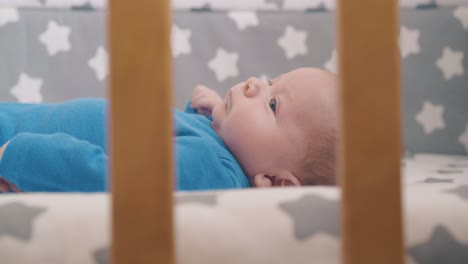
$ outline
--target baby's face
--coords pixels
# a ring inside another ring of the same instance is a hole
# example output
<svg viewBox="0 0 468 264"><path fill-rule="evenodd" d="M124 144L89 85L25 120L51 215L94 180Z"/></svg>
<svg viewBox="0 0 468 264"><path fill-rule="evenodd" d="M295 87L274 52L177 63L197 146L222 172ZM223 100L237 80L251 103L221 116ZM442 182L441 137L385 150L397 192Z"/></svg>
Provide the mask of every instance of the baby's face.
<svg viewBox="0 0 468 264"><path fill-rule="evenodd" d="M223 103L216 105L213 111L213 127L242 166L247 175L251 178L260 173L268 174L277 169L295 168L297 164L305 155L306 148L305 139L313 138L325 129L328 122L335 122L335 80L332 74L317 69L303 68L286 73L274 79L270 85L257 78L252 78L231 88L225 97Z"/></svg>

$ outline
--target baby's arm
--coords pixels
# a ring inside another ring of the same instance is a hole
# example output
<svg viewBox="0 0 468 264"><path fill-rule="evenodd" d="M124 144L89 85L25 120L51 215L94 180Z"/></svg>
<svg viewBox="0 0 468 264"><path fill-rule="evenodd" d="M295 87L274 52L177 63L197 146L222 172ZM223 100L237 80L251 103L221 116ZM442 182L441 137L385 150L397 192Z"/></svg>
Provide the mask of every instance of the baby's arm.
<svg viewBox="0 0 468 264"><path fill-rule="evenodd" d="M107 166L108 156L101 147L92 144L87 141L79 140L67 134L62 133L48 134L21 133L12 138L4 152L0 164L0 174L3 179L11 185L17 186L20 190L28 192L33 191L67 191L92 192L105 191L107 188Z"/></svg>
<svg viewBox="0 0 468 264"><path fill-rule="evenodd" d="M199 113L206 116L211 116L213 108L219 103L221 103L223 99L221 97L217 92L205 86L201 85L197 85L193 90L192 94L191 103L191 108L195 109Z"/></svg>
<svg viewBox="0 0 468 264"><path fill-rule="evenodd" d="M20 190L14 185L10 183L5 180L0 176L0 194L1 192L5 193L9 192L11 190L15 192L20 192ZM9 142L8 140L0 149L0 161L1 161L3 154Z"/></svg>

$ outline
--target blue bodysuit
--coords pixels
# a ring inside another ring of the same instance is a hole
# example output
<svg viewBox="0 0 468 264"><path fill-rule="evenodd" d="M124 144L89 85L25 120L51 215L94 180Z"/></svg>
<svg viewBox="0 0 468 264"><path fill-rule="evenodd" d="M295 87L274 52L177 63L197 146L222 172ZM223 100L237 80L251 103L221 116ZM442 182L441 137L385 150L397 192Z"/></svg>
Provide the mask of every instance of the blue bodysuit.
<svg viewBox="0 0 468 264"><path fill-rule="evenodd" d="M102 99L79 99L57 104L36 104L0 103L0 146L10 140L0 162L0 176L23 191L99 192L107 190L108 155L106 146L107 102ZM211 126L211 120L188 109L184 112L175 110L174 116L175 126L174 140L176 156L177 190L187 190L242 188L249 187L249 183L241 167ZM130 177L138 175L127 175Z"/></svg>

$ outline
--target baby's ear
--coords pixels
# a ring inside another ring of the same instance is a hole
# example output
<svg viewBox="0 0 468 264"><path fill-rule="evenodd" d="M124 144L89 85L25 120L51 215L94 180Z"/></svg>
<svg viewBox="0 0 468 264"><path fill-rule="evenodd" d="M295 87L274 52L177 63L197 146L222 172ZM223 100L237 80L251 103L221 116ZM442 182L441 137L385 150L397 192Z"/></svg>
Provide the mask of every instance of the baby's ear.
<svg viewBox="0 0 468 264"><path fill-rule="evenodd" d="M255 187L262 188L271 187L273 184L274 178L271 177L265 174L258 174L254 176L254 181Z"/></svg>
<svg viewBox="0 0 468 264"><path fill-rule="evenodd" d="M301 186L301 184L297 177L292 172L287 170L283 170L278 173L273 182L273 186L277 187L281 187L296 186L296 187Z"/></svg>
<svg viewBox="0 0 468 264"><path fill-rule="evenodd" d="M276 173L276 175L272 176L264 174L259 174L255 175L254 180L255 187L263 188L267 187L300 186L301 186L301 183L293 173L288 171L283 171Z"/></svg>

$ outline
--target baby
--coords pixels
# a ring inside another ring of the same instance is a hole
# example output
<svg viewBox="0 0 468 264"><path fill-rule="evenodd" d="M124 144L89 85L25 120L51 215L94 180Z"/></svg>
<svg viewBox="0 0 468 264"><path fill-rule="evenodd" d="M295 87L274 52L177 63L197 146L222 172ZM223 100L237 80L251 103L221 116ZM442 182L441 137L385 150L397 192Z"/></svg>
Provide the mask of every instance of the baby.
<svg viewBox="0 0 468 264"><path fill-rule="evenodd" d="M175 111L175 129L174 134L178 190L222 189L231 188L335 184L335 150L337 142L336 79L333 74L314 68L302 68L281 75L267 84L258 78L251 78L232 87L223 99L215 91L203 86L198 86L194 89L190 106L185 112ZM107 191L106 179L108 158L105 145L106 103L99 99L83 99L52 105L37 105L10 103L0 104L0 155L0 192L15 191Z"/></svg>

